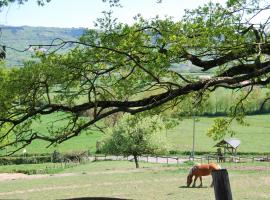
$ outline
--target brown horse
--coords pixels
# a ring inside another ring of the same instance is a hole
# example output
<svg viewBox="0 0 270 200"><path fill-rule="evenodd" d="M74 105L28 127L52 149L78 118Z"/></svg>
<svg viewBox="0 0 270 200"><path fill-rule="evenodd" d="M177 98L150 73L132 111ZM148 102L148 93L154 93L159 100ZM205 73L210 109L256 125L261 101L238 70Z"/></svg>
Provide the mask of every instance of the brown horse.
<svg viewBox="0 0 270 200"><path fill-rule="evenodd" d="M194 182L192 186L193 187L195 187L197 178L199 177L200 179L200 183L199 187L202 187L202 176L207 176L211 174L212 170L218 170L222 168L217 164L215 163L211 163L209 164L200 164L196 165L191 168L189 173L187 177L187 187L189 187L193 180L193 176L195 176ZM213 186L213 182L212 181L211 187Z"/></svg>

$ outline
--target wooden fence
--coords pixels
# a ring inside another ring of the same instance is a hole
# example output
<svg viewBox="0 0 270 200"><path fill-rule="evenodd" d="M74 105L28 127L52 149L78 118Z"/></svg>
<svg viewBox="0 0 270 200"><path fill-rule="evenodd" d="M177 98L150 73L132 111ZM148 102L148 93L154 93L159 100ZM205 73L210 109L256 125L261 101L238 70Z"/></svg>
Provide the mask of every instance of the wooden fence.
<svg viewBox="0 0 270 200"><path fill-rule="evenodd" d="M139 156L137 161L141 161L155 163L174 164L178 164L182 163L186 161L192 161L200 163L221 162L225 161L228 162L234 162L238 163L243 162L247 162L262 161L266 159L263 157L259 157L251 156L253 157L245 156L227 156L223 157L224 159L222 160L217 156L209 154L209 155L191 157L187 156L175 157L177 156L157 156L149 155ZM95 155L87 157L89 158L87 159L91 161L98 160L133 160L133 156L128 156L102 155Z"/></svg>
<svg viewBox="0 0 270 200"><path fill-rule="evenodd" d="M147 155L143 156L139 156L137 161L141 161L155 163L173 164L177 164L185 162L183 161L188 161L189 159L188 157L184 157L178 158L180 157L161 156L154 156ZM96 155L92 156L90 156L87 158L91 161L102 160L132 160L134 159L133 156L123 156L105 155Z"/></svg>

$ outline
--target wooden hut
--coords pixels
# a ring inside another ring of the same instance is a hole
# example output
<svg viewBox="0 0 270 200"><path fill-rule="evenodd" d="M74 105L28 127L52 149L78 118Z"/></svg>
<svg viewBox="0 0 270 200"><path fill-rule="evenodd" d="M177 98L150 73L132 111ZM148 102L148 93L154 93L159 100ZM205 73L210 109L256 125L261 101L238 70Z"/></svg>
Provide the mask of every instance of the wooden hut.
<svg viewBox="0 0 270 200"><path fill-rule="evenodd" d="M224 139L217 143L214 147L223 148L224 150L223 155L225 156L227 151L228 152L232 154L231 155L235 156L237 153L237 149L239 146L241 142L239 139L233 138L227 138L229 139Z"/></svg>

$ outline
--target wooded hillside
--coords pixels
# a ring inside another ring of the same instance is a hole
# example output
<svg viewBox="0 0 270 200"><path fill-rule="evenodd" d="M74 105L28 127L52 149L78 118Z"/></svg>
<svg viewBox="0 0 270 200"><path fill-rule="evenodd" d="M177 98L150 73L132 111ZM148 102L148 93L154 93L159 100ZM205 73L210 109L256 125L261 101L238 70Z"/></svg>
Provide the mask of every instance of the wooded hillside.
<svg viewBox="0 0 270 200"><path fill-rule="evenodd" d="M12 48L7 48L7 57L6 61L8 66L14 66L22 65L22 62L30 58L31 56L31 49L23 52L19 52L24 50L30 46L28 45L50 44L56 38L60 38L64 40L77 40L83 33L85 29L83 28L63 28L43 27L39 27L23 26L19 27L5 26L0 26L1 32L0 45L5 45Z"/></svg>

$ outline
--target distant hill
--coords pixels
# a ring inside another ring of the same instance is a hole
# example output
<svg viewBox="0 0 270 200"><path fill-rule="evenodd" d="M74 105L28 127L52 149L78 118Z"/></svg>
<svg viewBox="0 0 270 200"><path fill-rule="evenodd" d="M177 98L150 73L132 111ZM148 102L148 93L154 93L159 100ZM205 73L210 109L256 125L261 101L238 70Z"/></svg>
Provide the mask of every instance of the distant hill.
<svg viewBox="0 0 270 200"><path fill-rule="evenodd" d="M56 38L60 38L64 40L78 40L81 35L83 34L86 29L82 28L62 28L42 27L20 26L21 27L5 26L0 26L0 45L5 45L8 47L12 47L6 49L7 53L6 64L9 66L23 66L23 61L31 59L31 51L20 52L15 50L11 49L12 48L19 50L23 50L29 47L29 45L35 45L50 44ZM201 73L201 69L195 66L188 62L184 64L176 64L176 63L171 66L173 70L184 73Z"/></svg>
<svg viewBox="0 0 270 200"><path fill-rule="evenodd" d="M11 47L15 49L21 50L26 49L29 45L50 44L54 38L60 38L64 40L76 40L82 35L85 30L84 28L62 28L42 27L20 26L21 27L5 26L0 26L0 45L6 45L7 47ZM7 56L6 61L8 66L17 66L22 65L23 61L31 58L31 52L20 52L7 48Z"/></svg>

